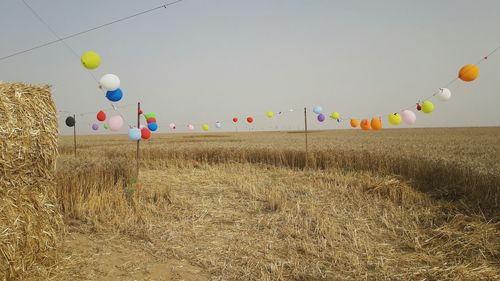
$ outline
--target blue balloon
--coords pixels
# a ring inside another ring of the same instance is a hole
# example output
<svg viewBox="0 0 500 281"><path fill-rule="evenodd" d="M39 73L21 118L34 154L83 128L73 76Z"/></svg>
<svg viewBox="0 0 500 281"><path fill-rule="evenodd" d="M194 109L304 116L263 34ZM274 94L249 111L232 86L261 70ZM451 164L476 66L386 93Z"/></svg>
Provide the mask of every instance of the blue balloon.
<svg viewBox="0 0 500 281"><path fill-rule="evenodd" d="M129 139L133 141L137 141L141 139L141 130L137 128L130 128L128 134Z"/></svg>
<svg viewBox="0 0 500 281"><path fill-rule="evenodd" d="M123 94L122 90L118 88L119 89L117 89L113 91L107 91L106 96L107 99L113 102L116 102L121 100L123 96Z"/></svg>
<svg viewBox="0 0 500 281"><path fill-rule="evenodd" d="M150 123L147 125L149 130L154 132L155 131L158 129L158 125L155 123Z"/></svg>
<svg viewBox="0 0 500 281"><path fill-rule="evenodd" d="M321 114L322 112L322 107L320 106L316 106L313 108L313 112L317 114Z"/></svg>

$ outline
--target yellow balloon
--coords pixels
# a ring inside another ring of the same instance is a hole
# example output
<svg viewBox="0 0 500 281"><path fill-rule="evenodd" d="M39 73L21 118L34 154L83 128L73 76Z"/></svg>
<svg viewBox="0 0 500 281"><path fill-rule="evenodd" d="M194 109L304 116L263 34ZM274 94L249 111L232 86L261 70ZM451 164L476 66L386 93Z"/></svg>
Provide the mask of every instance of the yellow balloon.
<svg viewBox="0 0 500 281"><path fill-rule="evenodd" d="M395 125L399 125L401 121L401 117L400 114L396 113L392 114L389 114L388 116L388 120L390 124Z"/></svg>
<svg viewBox="0 0 500 281"><path fill-rule="evenodd" d="M434 106L432 102L428 101L424 101L421 106L421 110L425 113L429 113L433 112L434 108Z"/></svg>
<svg viewBox="0 0 500 281"><path fill-rule="evenodd" d="M330 118L335 119L333 120L338 120L340 118L340 114L337 112L333 112L330 116Z"/></svg>
<svg viewBox="0 0 500 281"><path fill-rule="evenodd" d="M272 118L274 115L275 114L271 111L267 112L266 114L268 118Z"/></svg>
<svg viewBox="0 0 500 281"><path fill-rule="evenodd" d="M209 129L209 125L207 124L203 124L202 127L203 132L204 131L208 131Z"/></svg>
<svg viewBox="0 0 500 281"><path fill-rule="evenodd" d="M81 62L85 68L90 69L95 69L99 67L100 63L100 57L97 53L90 51L83 53L81 57Z"/></svg>

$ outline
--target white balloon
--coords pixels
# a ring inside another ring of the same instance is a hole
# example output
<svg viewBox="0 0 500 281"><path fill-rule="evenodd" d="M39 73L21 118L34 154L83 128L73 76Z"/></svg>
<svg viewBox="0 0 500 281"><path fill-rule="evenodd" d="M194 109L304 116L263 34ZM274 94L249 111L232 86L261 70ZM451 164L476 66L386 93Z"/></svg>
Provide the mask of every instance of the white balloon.
<svg viewBox="0 0 500 281"><path fill-rule="evenodd" d="M100 86L104 89L108 91L113 91L117 90L120 86L120 81L119 77L113 74L105 74L100 80Z"/></svg>
<svg viewBox="0 0 500 281"><path fill-rule="evenodd" d="M194 128L195 127L191 124L188 125L189 130L193 130Z"/></svg>
<svg viewBox="0 0 500 281"><path fill-rule="evenodd" d="M442 101L446 101L450 100L451 96L451 91L449 89L445 88L440 88L439 91L436 96L437 96L438 99Z"/></svg>
<svg viewBox="0 0 500 281"><path fill-rule="evenodd" d="M220 123L219 121L215 123L215 127L217 128L221 128L222 126L221 121Z"/></svg>
<svg viewBox="0 0 500 281"><path fill-rule="evenodd" d="M414 112L409 110L403 110L401 113L402 118L405 123L409 125L411 125L415 124L416 120L416 116Z"/></svg>

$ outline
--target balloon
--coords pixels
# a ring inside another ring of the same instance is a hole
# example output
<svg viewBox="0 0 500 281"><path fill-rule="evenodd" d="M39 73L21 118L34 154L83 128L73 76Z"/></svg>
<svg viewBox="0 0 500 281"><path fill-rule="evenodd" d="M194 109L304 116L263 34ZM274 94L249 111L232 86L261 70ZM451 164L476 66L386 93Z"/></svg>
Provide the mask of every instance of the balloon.
<svg viewBox="0 0 500 281"><path fill-rule="evenodd" d="M106 116L105 112L101 110L101 111L98 112L97 116L97 120L103 122L101 121L105 121L106 117Z"/></svg>
<svg viewBox="0 0 500 281"><path fill-rule="evenodd" d="M478 76L479 74L479 68L475 65L471 64L467 64L460 69L458 77L462 80L466 82L474 81Z"/></svg>
<svg viewBox="0 0 500 281"><path fill-rule="evenodd" d="M340 114L337 112L333 112L330 116L331 119L338 120L340 118Z"/></svg>
<svg viewBox="0 0 500 281"><path fill-rule="evenodd" d="M149 123L147 126L149 130L153 132L157 130L158 128L158 127L157 123Z"/></svg>
<svg viewBox="0 0 500 281"><path fill-rule="evenodd" d="M195 127L191 124L190 124L187 126L189 130L193 130L194 128Z"/></svg>
<svg viewBox="0 0 500 281"><path fill-rule="evenodd" d="M142 134L140 129L136 128L130 128L128 134L129 139L133 141L137 141L141 139Z"/></svg>
<svg viewBox="0 0 500 281"><path fill-rule="evenodd" d="M149 123L157 123L157 122L156 118L152 117L151 117L146 120L148 124Z"/></svg>
<svg viewBox="0 0 500 281"><path fill-rule="evenodd" d="M235 117L231 120L235 123L239 122L238 121L238 119L239 118Z"/></svg>
<svg viewBox="0 0 500 281"><path fill-rule="evenodd" d="M367 119L363 119L361 122L361 129L365 131L369 130L370 128L370 123Z"/></svg>
<svg viewBox="0 0 500 281"><path fill-rule="evenodd" d="M375 131L377 131L381 129L382 127L382 123L381 118L377 117L373 118L372 117L371 124L371 128Z"/></svg>
<svg viewBox="0 0 500 281"><path fill-rule="evenodd" d="M156 114L152 112L151 112L144 114L144 115L146 119L152 118L156 118Z"/></svg>
<svg viewBox="0 0 500 281"><path fill-rule="evenodd" d="M151 136L151 131L146 127L145 127L141 129L141 138L145 140L149 139Z"/></svg>
<svg viewBox="0 0 500 281"><path fill-rule="evenodd" d="M170 123L169 128L173 130L177 129L176 128L176 124L174 123Z"/></svg>
<svg viewBox="0 0 500 281"><path fill-rule="evenodd" d="M109 118L108 123L109 129L112 131L118 131L122 128L123 124L123 119L121 116L117 115Z"/></svg>
<svg viewBox="0 0 500 281"><path fill-rule="evenodd" d="M322 111L322 107L320 106L316 106L313 108L313 112L317 114L320 114Z"/></svg>
<svg viewBox="0 0 500 281"><path fill-rule="evenodd" d="M417 111L421 111L421 106L418 102L416 105L416 107Z"/></svg>
<svg viewBox="0 0 500 281"><path fill-rule="evenodd" d="M116 75L112 74L105 74L100 80L100 86L104 89L108 91L112 91L117 90L120 86L120 80Z"/></svg>
<svg viewBox="0 0 500 281"><path fill-rule="evenodd" d="M108 125L107 124L103 124L104 129L108 129Z"/></svg>
<svg viewBox="0 0 500 281"><path fill-rule="evenodd" d="M66 118L65 123L68 127L72 127L75 126L75 119L71 116L70 116Z"/></svg>
<svg viewBox="0 0 500 281"><path fill-rule="evenodd" d="M222 126L221 122L217 121L215 124L216 129L217 128L221 128Z"/></svg>
<svg viewBox="0 0 500 281"><path fill-rule="evenodd" d="M395 125L399 125L401 121L401 115L397 113L393 113L395 114L389 114L388 116L388 120L390 124Z"/></svg>
<svg viewBox="0 0 500 281"><path fill-rule="evenodd" d="M81 62L83 66L87 69L91 69L90 70L98 68L100 64L100 56L96 53L92 51L88 51L84 53L83 53L81 57Z"/></svg>
<svg viewBox="0 0 500 281"><path fill-rule="evenodd" d="M411 125L415 124L416 120L416 116L414 112L409 110L403 110L401 113L402 118L403 122L409 125Z"/></svg>
<svg viewBox="0 0 500 281"><path fill-rule="evenodd" d="M434 106L432 102L428 101L424 101L422 104L422 111L425 113L430 113L434 110Z"/></svg>
<svg viewBox="0 0 500 281"><path fill-rule="evenodd" d="M248 123L251 123L255 120L251 117L247 117L247 119L246 119Z"/></svg>
<svg viewBox="0 0 500 281"><path fill-rule="evenodd" d="M266 115L268 118L272 118L274 115L275 114L271 111L270 111L266 113Z"/></svg>
<svg viewBox="0 0 500 281"><path fill-rule="evenodd" d="M350 123L351 127L355 128L359 126L359 121L356 119L351 119Z"/></svg>
<svg viewBox="0 0 500 281"><path fill-rule="evenodd" d="M118 88L119 89L117 89L113 91L107 91L106 96L107 99L113 102L116 102L121 100L123 96L123 94L122 90Z"/></svg>
<svg viewBox="0 0 500 281"><path fill-rule="evenodd" d="M321 113L317 116L317 120L320 122L323 122L325 119L325 115Z"/></svg>
<svg viewBox="0 0 500 281"><path fill-rule="evenodd" d="M444 101L448 101L451 97L451 91L449 89L445 88L440 88L438 93L436 95L439 100Z"/></svg>
<svg viewBox="0 0 500 281"><path fill-rule="evenodd" d="M99 125L94 123L93 125L92 123L92 128L95 132L96 131L99 129Z"/></svg>
<svg viewBox="0 0 500 281"><path fill-rule="evenodd" d="M143 114L143 110L141 109L138 110L138 115L142 115Z"/></svg>
<svg viewBox="0 0 500 281"><path fill-rule="evenodd" d="M204 131L208 131L209 129L209 125L207 124L203 124L202 127L203 132Z"/></svg>

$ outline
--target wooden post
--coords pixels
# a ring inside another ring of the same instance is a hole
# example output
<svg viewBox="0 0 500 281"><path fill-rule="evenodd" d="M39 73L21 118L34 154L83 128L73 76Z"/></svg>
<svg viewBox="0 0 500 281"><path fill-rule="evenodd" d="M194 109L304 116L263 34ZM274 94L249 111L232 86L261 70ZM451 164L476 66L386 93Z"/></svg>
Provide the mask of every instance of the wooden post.
<svg viewBox="0 0 500 281"><path fill-rule="evenodd" d="M304 125L305 135L305 169L308 165L308 136L307 119L307 109L308 108L304 107L304 121L305 127Z"/></svg>
<svg viewBox="0 0 500 281"><path fill-rule="evenodd" d="M136 178L138 179L139 174L140 156L140 140L137 140L136 149L136 174L137 174ZM140 129L140 102L138 102L137 117L137 128Z"/></svg>
<svg viewBox="0 0 500 281"><path fill-rule="evenodd" d="M75 123L73 127L74 129L74 155L76 158L77 154L77 150L76 135L76 116L75 114L73 115L74 121Z"/></svg>

